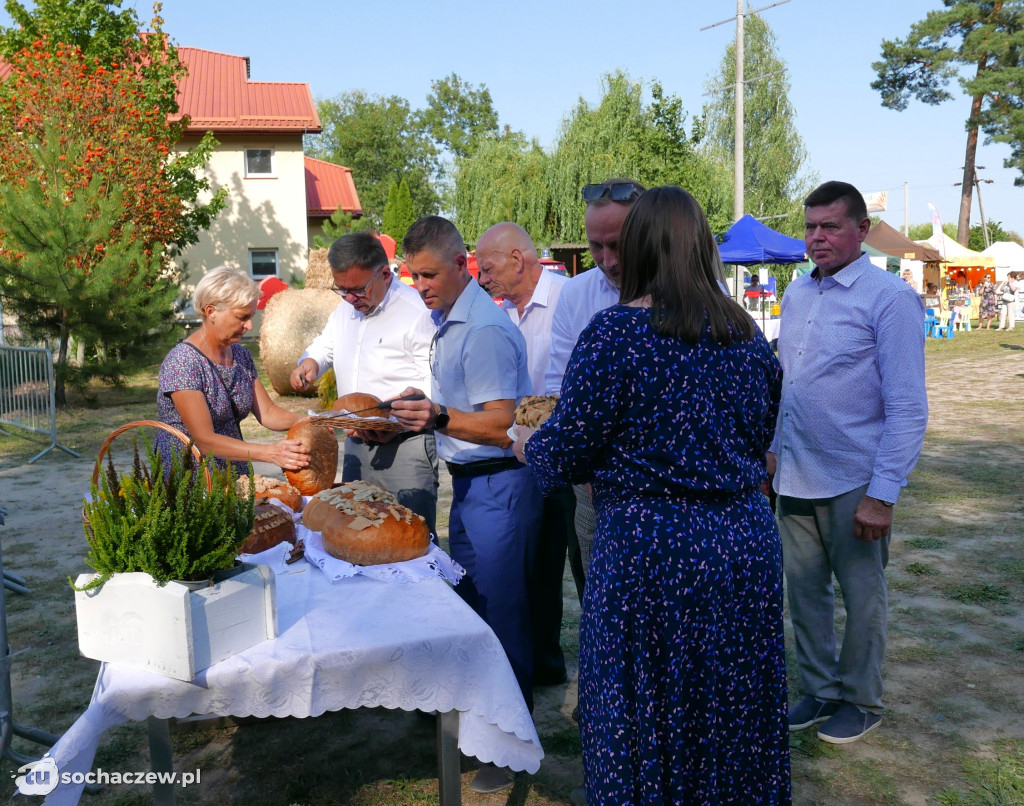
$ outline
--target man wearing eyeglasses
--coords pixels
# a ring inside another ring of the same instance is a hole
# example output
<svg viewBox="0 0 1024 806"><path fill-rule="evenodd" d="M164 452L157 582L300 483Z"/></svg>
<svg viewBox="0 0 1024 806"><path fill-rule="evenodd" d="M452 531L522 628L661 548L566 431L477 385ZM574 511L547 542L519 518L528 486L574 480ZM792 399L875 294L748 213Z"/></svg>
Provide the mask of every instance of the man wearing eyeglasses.
<svg viewBox="0 0 1024 806"><path fill-rule="evenodd" d="M453 223L431 215L414 223L402 241L407 267L437 327L430 367L432 376L430 399L395 402L393 413L408 429L436 429L438 452L452 476L453 497L449 521L449 546L452 557L466 569L466 575L455 589L495 632L510 662L528 707L533 710L531 610L527 582L534 562L543 497L530 469L514 458L508 433L519 398L532 392L525 341L519 330L468 272L465 244ZM471 784L476 792L497 791L511 785L512 779L505 770L485 765ZM417 394L421 389L407 388L402 395Z"/></svg>
<svg viewBox="0 0 1024 806"><path fill-rule="evenodd" d="M581 333L595 313L619 302L620 276L618 251L621 228L633 204L646 189L638 183L628 178L613 178L604 182L583 186L582 197L586 205L584 221L588 246L598 271L588 270L574 277L564 286L553 315L551 326L551 356L545 379L546 395L557 395L571 354ZM576 486L575 544L570 540L568 555L579 599L582 604L585 578L594 530L595 517L587 485Z"/></svg>
<svg viewBox="0 0 1024 806"><path fill-rule="evenodd" d="M290 377L292 387L301 391L330 368L334 367L338 396L354 392L373 394L382 400L398 397L407 386L423 386L429 381L429 349L435 329L429 312L414 289L394 279L380 241L371 233L362 232L345 235L334 242L327 253L336 292L342 299L320 334L303 353ZM434 435L429 433L346 430L342 478L346 482L360 479L381 485L395 494L401 503L424 517L431 531L435 533L438 465Z"/></svg>

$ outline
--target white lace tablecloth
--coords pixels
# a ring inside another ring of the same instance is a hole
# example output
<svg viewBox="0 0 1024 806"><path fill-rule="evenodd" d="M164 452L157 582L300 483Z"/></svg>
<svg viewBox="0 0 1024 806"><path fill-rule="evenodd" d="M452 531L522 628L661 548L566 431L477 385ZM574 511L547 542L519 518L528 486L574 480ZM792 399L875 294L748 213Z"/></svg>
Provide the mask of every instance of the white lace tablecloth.
<svg viewBox="0 0 1024 806"><path fill-rule="evenodd" d="M50 751L61 773L88 772L105 730L126 721L208 714L242 716L310 717L345 708L376 707L446 711L459 710L459 749L465 754L517 770L537 772L543 755L539 739L506 656L493 632L442 579L426 579L414 584L393 584L357 576L332 584L321 571L302 560L277 577L279 636L204 670L189 683L116 664L102 664L89 707ZM46 798L45 804L77 804L83 785L60 786Z"/></svg>

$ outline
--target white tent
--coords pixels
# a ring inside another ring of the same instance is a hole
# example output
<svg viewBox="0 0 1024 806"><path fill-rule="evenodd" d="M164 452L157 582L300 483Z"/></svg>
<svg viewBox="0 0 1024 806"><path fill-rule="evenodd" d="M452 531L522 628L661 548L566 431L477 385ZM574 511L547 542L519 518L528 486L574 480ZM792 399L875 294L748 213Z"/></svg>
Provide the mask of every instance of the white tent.
<svg viewBox="0 0 1024 806"><path fill-rule="evenodd" d="M995 260L995 278L996 282L1004 280L1009 272L1024 272L1024 247L1014 242L998 241L986 248L982 253L991 257Z"/></svg>

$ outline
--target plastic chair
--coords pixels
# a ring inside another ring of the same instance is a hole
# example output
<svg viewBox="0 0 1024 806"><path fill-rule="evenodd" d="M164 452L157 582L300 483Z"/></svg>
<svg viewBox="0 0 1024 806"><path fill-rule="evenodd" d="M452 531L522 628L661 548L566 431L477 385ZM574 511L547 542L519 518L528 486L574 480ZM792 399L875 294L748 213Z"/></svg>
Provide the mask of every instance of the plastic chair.
<svg viewBox="0 0 1024 806"><path fill-rule="evenodd" d="M950 312L941 311L938 322L933 326L931 335L935 338L954 338L954 330Z"/></svg>

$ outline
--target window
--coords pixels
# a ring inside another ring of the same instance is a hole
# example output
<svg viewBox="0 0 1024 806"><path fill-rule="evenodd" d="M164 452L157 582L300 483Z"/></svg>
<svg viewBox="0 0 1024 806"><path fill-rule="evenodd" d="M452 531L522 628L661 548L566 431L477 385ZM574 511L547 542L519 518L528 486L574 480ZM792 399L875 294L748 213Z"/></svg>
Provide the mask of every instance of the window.
<svg viewBox="0 0 1024 806"><path fill-rule="evenodd" d="M274 177L273 162L273 156L274 152L272 148L261 148L257 149L245 149L245 173L246 177Z"/></svg>
<svg viewBox="0 0 1024 806"><path fill-rule="evenodd" d="M275 249L252 249L249 251L250 263L250 274L255 279L260 279L269 276L276 276L278 273L278 251Z"/></svg>

